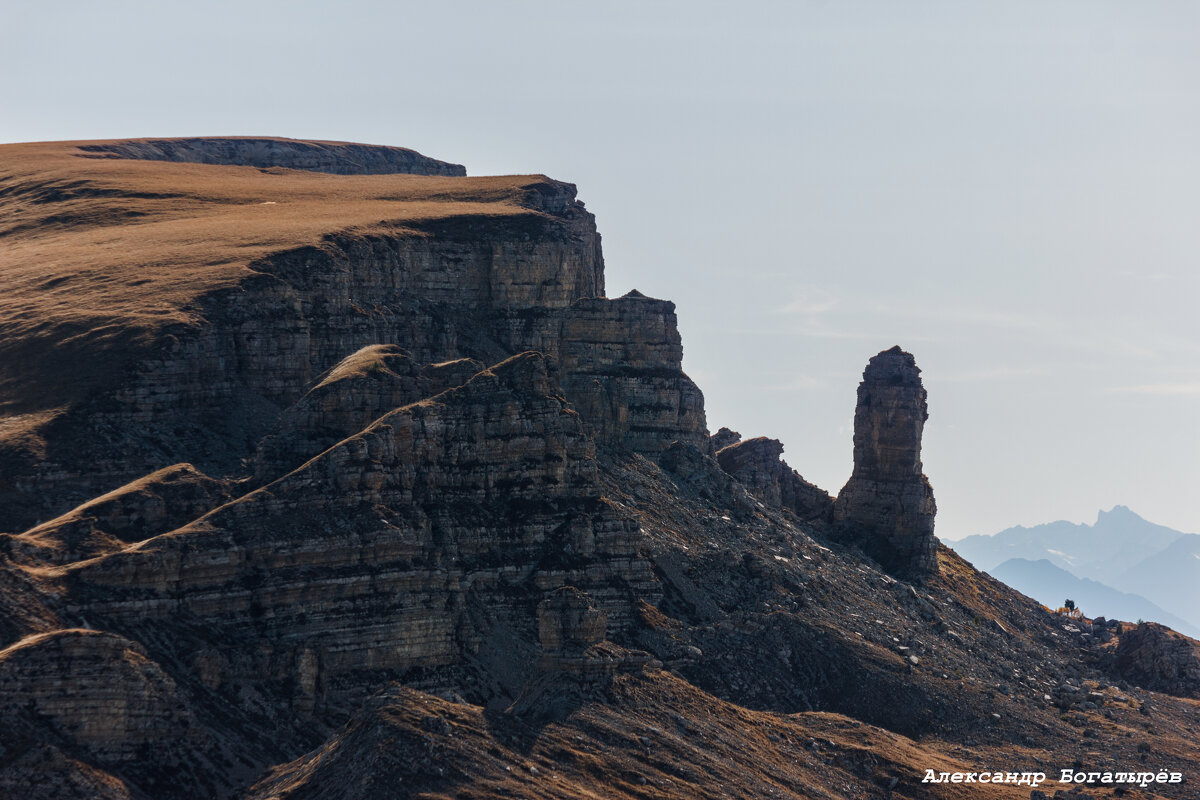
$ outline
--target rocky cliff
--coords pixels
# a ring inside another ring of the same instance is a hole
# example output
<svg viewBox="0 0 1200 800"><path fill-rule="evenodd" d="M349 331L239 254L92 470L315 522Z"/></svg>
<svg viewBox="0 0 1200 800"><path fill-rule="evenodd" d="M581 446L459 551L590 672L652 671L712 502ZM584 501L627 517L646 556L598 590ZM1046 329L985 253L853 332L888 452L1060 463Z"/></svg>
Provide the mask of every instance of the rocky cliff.
<svg viewBox="0 0 1200 800"><path fill-rule="evenodd" d="M323 161L307 168L370 176L370 180L342 188L348 225L323 232L311 242L256 254L241 270L195 268L187 286L150 296L143 287L165 279L133 271L113 278L123 292L106 314L58 305L42 325L23 324L20 312L5 320L8 371L0 380L0 397L13 411L7 437L0 434L0 460L10 465L1 486L0 529L19 530L170 463L189 461L205 472L234 475L258 451L258 478L276 477L333 442L327 435L305 450L297 437L258 445L294 423L332 369L363 347L399 347L416 369L466 358L488 365L525 350L543 351L563 364L565 391L589 411L603 439L653 453L681 436L700 443L707 438L701 393L680 369L682 351L672 303L631 295L616 301L603 298L603 259L593 217L575 198L575 187L543 178L416 182L408 175L373 175L379 163L422 173L423 160L398 159L392 149L256 140L84 143L79 153L225 164L245 156L256 166L268 154L285 165L310 164L276 155L318 150ZM167 169L156 179L174 192L145 192L106 159L102 171L76 156L81 181L29 169L5 199L18 216L40 206L57 206L55 218L71 220L65 239L111 225L75 209L100 197L156 195L137 218L167 228L152 242L132 242L121 258L138 258L139 247L160 249L198 224L275 235L277 225L319 209L262 209L262 205L307 205L286 200L255 200L301 189L319 196L328 179L290 172L247 181L241 167L229 168L248 185L228 187L209 173ZM46 263L20 266L19 274L38 266L44 286L86 283L97 263L49 248ZM32 396L19 377L44 357L53 383ZM199 196L186 219L154 202L183 190ZM35 246L46 230L46 216L12 238ZM100 374L63 375L77 361L105 362ZM34 284L11 304L44 300ZM162 319L147 319L145 302L163 306ZM122 330L137 330L136 341L121 341ZM221 262L220 246L204 258ZM405 396L418 400L428 384ZM380 414L396 398L373 406ZM343 436L353 428L333 426Z"/></svg>
<svg viewBox="0 0 1200 800"><path fill-rule="evenodd" d="M0 795L115 798L658 797L954 798L954 787L923 783L924 769L1069 765L1083 747L1123 765L1146 754L1128 733L1153 720L1158 766L1200 769L1189 734L1195 653L1171 634L1060 618L972 569L932 538L933 500L919 460L926 399L913 358L896 348L872 358L858 392L854 474L836 501L783 462L781 441L707 429L702 393L684 372L674 304L634 292L606 298L599 233L572 186L540 176L468 179L458 167L396 148L272 139L191 139L25 145L0 147L0 275L0 559ZM979 796L1019 797L1000 785Z"/></svg>

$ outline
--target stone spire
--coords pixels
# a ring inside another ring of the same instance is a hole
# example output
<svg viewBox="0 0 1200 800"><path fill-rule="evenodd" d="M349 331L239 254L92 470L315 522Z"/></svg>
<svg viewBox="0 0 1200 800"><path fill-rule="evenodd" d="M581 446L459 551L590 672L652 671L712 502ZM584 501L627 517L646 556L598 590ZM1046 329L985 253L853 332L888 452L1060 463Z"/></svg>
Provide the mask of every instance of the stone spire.
<svg viewBox="0 0 1200 800"><path fill-rule="evenodd" d="M843 538L859 544L889 572L918 579L937 573L934 519L936 509L932 489L922 470L920 452L923 427L927 417L926 395L914 357L896 346L871 358L858 388L854 436L854 466L852 476L837 497L834 506L835 525Z"/></svg>

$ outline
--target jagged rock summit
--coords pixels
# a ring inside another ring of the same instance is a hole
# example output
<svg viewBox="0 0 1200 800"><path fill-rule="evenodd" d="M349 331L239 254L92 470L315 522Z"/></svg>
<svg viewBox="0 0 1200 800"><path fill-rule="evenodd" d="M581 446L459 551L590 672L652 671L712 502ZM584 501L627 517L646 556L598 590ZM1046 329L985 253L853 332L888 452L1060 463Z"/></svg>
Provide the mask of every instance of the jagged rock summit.
<svg viewBox="0 0 1200 800"><path fill-rule="evenodd" d="M674 303L636 293L607 298L599 232L572 185L541 176L469 177L388 149L314 142L231 138L0 145L0 726L0 797L137 800L375 800L382 797L646 798L958 798L957 787L923 783L924 769L1043 768L1101 750L1123 767L1139 758L1139 733L1152 721L1156 764L1197 772L1192 726L1196 649L1171 634L1057 616L972 569L932 539L933 501L919 463L926 400L912 356L895 349L873 358L858 394L854 476L836 502L783 461L781 441L708 430L702 393L684 372ZM1011 787L986 787L979 797L1014 798Z"/></svg>
<svg viewBox="0 0 1200 800"><path fill-rule="evenodd" d="M865 551L890 571L920 579L937 573L936 540L934 536L935 504L932 489L922 469L921 442L924 425L928 418L926 395L914 357L897 346L871 357L858 388L854 422L854 463L852 475L834 502L834 518L842 535L861 544Z"/></svg>

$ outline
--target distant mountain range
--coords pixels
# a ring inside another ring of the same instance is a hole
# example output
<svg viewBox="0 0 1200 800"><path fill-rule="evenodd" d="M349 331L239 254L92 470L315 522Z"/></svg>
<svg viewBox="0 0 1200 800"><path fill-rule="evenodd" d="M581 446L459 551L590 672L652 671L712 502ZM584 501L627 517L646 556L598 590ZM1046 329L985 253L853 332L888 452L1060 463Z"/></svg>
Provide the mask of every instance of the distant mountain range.
<svg viewBox="0 0 1200 800"><path fill-rule="evenodd" d="M1017 526L992 535L974 535L948 545L977 567L1052 608L1071 598L1087 615L1160 622L1193 637L1200 638L1200 535L1185 533L1147 521L1123 505L1099 513L1095 525L1059 521L1031 527Z"/></svg>
<svg viewBox="0 0 1200 800"><path fill-rule="evenodd" d="M1052 608L1060 607L1068 597L1090 617L1101 616L1133 621L1141 619L1159 622L1191 637L1200 639L1200 628L1174 615L1139 595L1121 592L1094 580L1077 577L1044 559L1035 561L1015 557L989 571L992 576L1025 594Z"/></svg>

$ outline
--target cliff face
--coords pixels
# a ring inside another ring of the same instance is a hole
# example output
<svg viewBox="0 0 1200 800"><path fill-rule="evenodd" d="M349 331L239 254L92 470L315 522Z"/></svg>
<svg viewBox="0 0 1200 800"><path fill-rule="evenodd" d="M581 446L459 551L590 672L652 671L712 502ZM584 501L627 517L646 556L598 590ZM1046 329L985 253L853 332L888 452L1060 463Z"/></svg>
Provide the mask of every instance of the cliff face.
<svg viewBox="0 0 1200 800"><path fill-rule="evenodd" d="M682 351L672 304L643 298L605 299L600 237L571 185L543 179L475 185L470 192L447 190L451 201L427 202L424 187L392 186L383 175L368 187L376 195L406 190L424 203L410 218L381 223L367 216L359 228L328 232L316 243L261 255L228 287L213 277L213 287L179 299L193 318L149 331L149 345L126 347L119 363L97 380L86 395L58 407L28 436L0 443L0 456L12 464L0 486L0 529L21 529L170 463L190 461L207 473L232 474L259 450L258 479L273 478L324 449L295 449L284 459L262 441L303 411L292 408L343 359L365 347L386 345L401 348L416 367L468 358L487 365L526 350L542 351L561 361L567 395L586 406L604 440L653 453L682 435L700 443L707 435L700 392L680 370ZM316 151L324 161L308 168L347 172L382 163L405 166L390 149L251 140L182 140L85 145L83 153L228 164L249 153L252 165L266 158L296 166ZM417 400L435 381L370 408L381 413L396 399ZM46 338L44 330L24 334L31 348ZM80 346L63 332L57 351ZM18 350L20 333L7 346ZM342 436L354 431L334 425Z"/></svg>
<svg viewBox="0 0 1200 800"><path fill-rule="evenodd" d="M924 578L937 572L936 541L933 532L936 509L931 486L923 473L920 453L922 432L928 416L925 391L913 356L896 346L870 359L858 389L854 423L854 469L851 477L836 499L833 515L844 538L859 543L888 570L916 578Z"/></svg>
<svg viewBox="0 0 1200 800"><path fill-rule="evenodd" d="M1089 686L1088 702L1105 715L1088 741L1127 761L1137 755L1126 737L1150 701L1172 764L1200 766L1184 730L1191 718L1183 700L1110 682L1129 679L1181 696L1196 693L1192 647L1158 631L1094 636L970 569L932 539L933 500L919 460L926 399L913 358L897 348L871 359L858 393L854 475L835 501L784 463L779 440L707 431L702 393L684 373L674 304L635 293L606 299L599 234L572 186L543 177L465 178L451 165L398 149L285 140L193 139L0 147L0 275L0 515L0 679L0 795L138 800L341 796L363 800L398 791L449 796L763 797L770 796L954 798L920 779L930 762L968 770L978 755L1020 743L1042 763L1065 757L1076 723L1046 701L1050 687Z"/></svg>
<svg viewBox="0 0 1200 800"><path fill-rule="evenodd" d="M254 642L246 652L227 646L210 679L215 682L288 676L311 691L334 684L344 673L453 665L476 653L496 626L535 639L533 607L541 593L568 584L593 594L615 628L630 624L632 596L655 598L657 591L649 563L639 554L636 524L599 494L594 446L580 417L563 400L545 356L527 352L480 372L460 387L392 411L284 477L206 515L169 535L73 568L66 576L82 615L121 631L186 619L220 632L227 642ZM513 593L533 593L531 600L514 602Z"/></svg>

